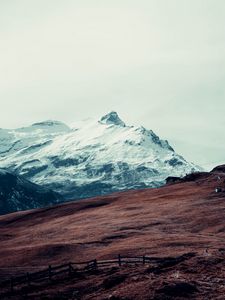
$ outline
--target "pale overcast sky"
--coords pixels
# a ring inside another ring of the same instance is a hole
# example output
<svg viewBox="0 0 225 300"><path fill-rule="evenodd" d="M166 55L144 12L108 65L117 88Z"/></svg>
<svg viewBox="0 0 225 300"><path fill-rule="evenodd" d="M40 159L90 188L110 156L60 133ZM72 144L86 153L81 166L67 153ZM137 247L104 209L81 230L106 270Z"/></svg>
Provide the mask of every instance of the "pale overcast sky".
<svg viewBox="0 0 225 300"><path fill-rule="evenodd" d="M172 146L187 159L206 167L210 167L225 160L225 0L79 0L0 0L0 127L9 128L27 125L44 119L57 119L69 124L83 118L102 115L112 110L116 110L127 124L144 126L155 131L160 137L168 139Z"/></svg>

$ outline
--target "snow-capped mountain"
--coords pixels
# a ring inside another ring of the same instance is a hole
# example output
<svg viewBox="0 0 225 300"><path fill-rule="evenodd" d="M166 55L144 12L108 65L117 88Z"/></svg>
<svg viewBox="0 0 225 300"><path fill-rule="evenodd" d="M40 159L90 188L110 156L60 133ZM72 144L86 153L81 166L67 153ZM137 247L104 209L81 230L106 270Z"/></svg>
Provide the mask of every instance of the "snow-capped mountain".
<svg viewBox="0 0 225 300"><path fill-rule="evenodd" d="M15 175L8 172L0 168L0 215L9 213L21 210L43 207L61 202L65 199L59 194L30 182L20 176Z"/></svg>
<svg viewBox="0 0 225 300"><path fill-rule="evenodd" d="M128 189L160 186L165 183L165 179L169 176L181 176L199 169L193 164L188 162L174 151L167 141L160 139L152 130L148 130L142 127L127 126L119 117L116 112L111 112L98 120L90 119L75 123L71 128L63 123L56 121L48 121L36 123L31 126L14 130L0 129L0 167L5 168L22 175L33 182L50 188L61 193L68 199L82 198Z"/></svg>

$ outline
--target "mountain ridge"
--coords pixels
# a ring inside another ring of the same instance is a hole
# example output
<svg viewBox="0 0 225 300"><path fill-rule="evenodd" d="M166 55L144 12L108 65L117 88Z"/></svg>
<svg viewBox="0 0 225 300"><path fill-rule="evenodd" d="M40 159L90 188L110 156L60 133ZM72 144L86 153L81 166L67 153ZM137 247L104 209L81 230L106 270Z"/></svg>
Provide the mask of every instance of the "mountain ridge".
<svg viewBox="0 0 225 300"><path fill-rule="evenodd" d="M0 215L14 212L22 210L28 210L36 208L44 207L63 202L63 197L57 193L42 187L31 182L27 180L20 176L11 173L4 169L0 169Z"/></svg>
<svg viewBox="0 0 225 300"><path fill-rule="evenodd" d="M193 164L188 162L181 156L177 154L167 141L159 138L154 132L143 127L127 126L120 118L116 112L111 112L98 119L91 119L80 122L75 122L71 128L62 122L51 120L35 123L30 126L12 130L0 129L0 166L25 177L32 182L45 186L62 194L68 199L77 199L91 197L116 191L149 187L156 187L164 184L167 176L180 176L200 170Z"/></svg>

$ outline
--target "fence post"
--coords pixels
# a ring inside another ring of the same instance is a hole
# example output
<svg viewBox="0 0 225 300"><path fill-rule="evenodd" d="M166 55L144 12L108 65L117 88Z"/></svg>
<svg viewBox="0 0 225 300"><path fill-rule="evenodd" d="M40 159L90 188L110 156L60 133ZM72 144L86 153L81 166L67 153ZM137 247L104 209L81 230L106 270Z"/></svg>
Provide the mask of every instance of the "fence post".
<svg viewBox="0 0 225 300"><path fill-rule="evenodd" d="M69 276L73 275L72 274L72 265L70 261L69 266Z"/></svg>
<svg viewBox="0 0 225 300"><path fill-rule="evenodd" d="M51 282L52 278L52 269L51 265L49 265L48 270L49 279Z"/></svg>
<svg viewBox="0 0 225 300"><path fill-rule="evenodd" d="M121 265L121 255L119 253L118 257L118 261L120 267Z"/></svg>
<svg viewBox="0 0 225 300"><path fill-rule="evenodd" d="M145 264L145 254L143 257L143 264Z"/></svg>
<svg viewBox="0 0 225 300"><path fill-rule="evenodd" d="M11 277L10 282L10 287L12 293L14 290L14 282L13 277Z"/></svg>
<svg viewBox="0 0 225 300"><path fill-rule="evenodd" d="M94 269L97 270L98 268L97 263L97 259L95 259L94 262Z"/></svg>
<svg viewBox="0 0 225 300"><path fill-rule="evenodd" d="M27 275L27 285L30 286L30 275L28 271L26 275Z"/></svg>

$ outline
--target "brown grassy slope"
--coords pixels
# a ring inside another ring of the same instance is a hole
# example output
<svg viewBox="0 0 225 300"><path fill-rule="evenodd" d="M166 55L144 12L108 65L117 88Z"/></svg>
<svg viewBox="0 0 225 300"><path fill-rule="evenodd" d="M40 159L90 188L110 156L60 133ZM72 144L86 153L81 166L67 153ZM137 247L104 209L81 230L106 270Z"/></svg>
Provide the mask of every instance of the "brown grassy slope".
<svg viewBox="0 0 225 300"><path fill-rule="evenodd" d="M215 187L224 185L225 175L224 169L220 169L208 174L204 173L199 175L193 182L191 177L186 181L156 189L149 189L138 191L131 191L113 194L109 196L73 202L48 208L16 213L0 217L0 268L11 266L45 266L49 264L56 264L69 261L78 261L96 258L111 258L117 256L117 254L152 255L164 256L181 254L190 251L198 251L202 253L205 249L225 247L225 198L223 193L214 193ZM222 178L218 182L218 176Z"/></svg>

